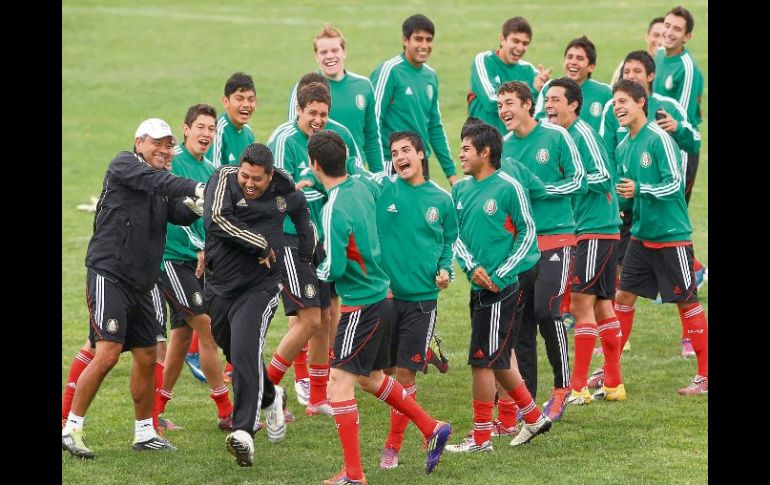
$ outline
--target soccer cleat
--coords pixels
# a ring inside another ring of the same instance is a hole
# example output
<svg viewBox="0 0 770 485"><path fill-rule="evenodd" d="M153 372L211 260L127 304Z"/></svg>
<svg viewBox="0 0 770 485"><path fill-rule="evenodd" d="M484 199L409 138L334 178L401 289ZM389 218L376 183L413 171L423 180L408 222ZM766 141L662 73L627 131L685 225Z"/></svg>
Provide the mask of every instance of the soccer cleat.
<svg viewBox="0 0 770 485"><path fill-rule="evenodd" d="M627 396L623 383L614 388L609 388L604 385L598 390L592 396L594 400L617 401L621 401L626 400Z"/></svg>
<svg viewBox="0 0 770 485"><path fill-rule="evenodd" d="M603 385L605 376L603 368L597 368L591 375L587 381L587 389L598 389Z"/></svg>
<svg viewBox="0 0 770 485"><path fill-rule="evenodd" d="M296 397L299 404L306 407L309 403L310 389L310 378L304 378L294 382L295 387Z"/></svg>
<svg viewBox="0 0 770 485"><path fill-rule="evenodd" d="M164 437L156 436L148 440L140 442L134 442L132 446L133 450L138 451L174 451L178 449L169 443Z"/></svg>
<svg viewBox="0 0 770 485"><path fill-rule="evenodd" d="M306 415L309 416L319 416L317 415L333 416L333 409L328 399L315 404L315 405L309 403L306 407Z"/></svg>
<svg viewBox="0 0 770 485"><path fill-rule="evenodd" d="M449 368L448 360L443 353L440 345L443 339L434 332L430 340L426 354L425 365L423 371L426 375L428 371L428 364L432 364L438 369L440 373L447 373Z"/></svg>
<svg viewBox="0 0 770 485"><path fill-rule="evenodd" d="M519 446L530 442L535 436L548 432L552 426L551 420L546 416L542 416L533 424L523 423L519 432L510 443L510 446Z"/></svg>
<svg viewBox="0 0 770 485"><path fill-rule="evenodd" d="M254 447L253 440L250 434L243 430L237 430L227 435L226 440L227 451L232 454L236 459L236 463L242 467L250 467L253 465L254 451Z"/></svg>
<svg viewBox="0 0 770 485"><path fill-rule="evenodd" d="M426 475L429 475L439 464L447 442L452 433L452 428L450 424L446 422L439 421L436 426L432 434L428 438L427 443L426 466Z"/></svg>
<svg viewBox="0 0 770 485"><path fill-rule="evenodd" d="M682 339L682 344L681 357L686 358L691 357L696 355L690 339Z"/></svg>
<svg viewBox="0 0 770 485"><path fill-rule="evenodd" d="M574 327L576 322L574 317L572 313L567 312L562 315L562 321L564 326L566 330L572 330Z"/></svg>
<svg viewBox="0 0 770 485"><path fill-rule="evenodd" d="M84 442L82 429L73 429L67 434L62 435L62 449L68 451L73 456L84 459L93 459L95 455L85 444Z"/></svg>
<svg viewBox="0 0 770 485"><path fill-rule="evenodd" d="M566 406L566 399L571 391L571 387L564 387L562 388L554 388L551 398L544 404L543 414L544 414L553 422L558 421L564 413Z"/></svg>
<svg viewBox="0 0 770 485"><path fill-rule="evenodd" d="M185 362L189 368L195 378L204 383L206 382L206 378L201 369L200 364L200 358L199 353L187 353L185 357Z"/></svg>
<svg viewBox="0 0 770 485"><path fill-rule="evenodd" d="M708 281L708 269L706 266L702 266L700 270L696 271L695 270L695 274L697 289L700 290L704 284Z"/></svg>
<svg viewBox="0 0 770 485"><path fill-rule="evenodd" d="M158 418L158 427L167 431L172 431L181 429L185 429L182 427L177 425L170 420L161 415Z"/></svg>
<svg viewBox="0 0 770 485"><path fill-rule="evenodd" d="M571 390L570 396L566 400L567 404L574 405L581 405L590 404L593 400L593 398L587 387L583 387L580 391Z"/></svg>
<svg viewBox="0 0 770 485"><path fill-rule="evenodd" d="M692 382L686 387L678 389L678 394L683 395L693 395L708 394L708 378L702 376L696 375Z"/></svg>
<svg viewBox="0 0 770 485"><path fill-rule="evenodd" d="M218 427L220 430L227 431L231 431L233 426L233 420L232 413L231 415L224 418L220 418L218 422Z"/></svg>
<svg viewBox="0 0 770 485"><path fill-rule="evenodd" d="M268 440L272 443L279 443L285 438L286 430L286 425L283 407L283 402L285 398L285 391L281 386L275 385L275 398L272 404L265 409L265 417Z"/></svg>
<svg viewBox="0 0 770 485"><path fill-rule="evenodd" d="M354 480L347 478L346 473L344 466L336 475L331 478L323 481L324 485L367 485L367 480L366 482L365 476L359 480Z"/></svg>
<svg viewBox="0 0 770 485"><path fill-rule="evenodd" d="M468 453L489 452L493 452L493 446L491 440L486 441L480 445L476 445L474 438L472 437L466 437L461 443L454 445L446 445L446 451L454 453Z"/></svg>
<svg viewBox="0 0 770 485"><path fill-rule="evenodd" d="M399 452L394 449L387 446L382 449L380 464L379 465L380 469L392 469L398 467L399 461Z"/></svg>
<svg viewBox="0 0 770 485"><path fill-rule="evenodd" d="M500 420L495 419L492 423L493 427L491 437L504 436L514 436L518 433L518 429L516 425L509 427L505 427Z"/></svg>

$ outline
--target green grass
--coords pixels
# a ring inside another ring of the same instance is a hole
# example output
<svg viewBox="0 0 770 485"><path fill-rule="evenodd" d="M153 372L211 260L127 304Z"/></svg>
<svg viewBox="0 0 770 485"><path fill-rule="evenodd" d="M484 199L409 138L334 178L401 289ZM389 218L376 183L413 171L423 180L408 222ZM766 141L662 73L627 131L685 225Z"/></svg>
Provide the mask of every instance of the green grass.
<svg viewBox="0 0 770 485"><path fill-rule="evenodd" d="M435 22L437 30L431 62L441 81L440 103L451 148L457 154L459 130L465 117L471 58L479 51L496 47L501 23L510 16L524 15L534 27L534 40L525 60L554 67L554 75L561 75L562 50L569 40L585 33L596 43L600 59L593 78L606 82L621 58L629 51L644 48L643 39L648 20L669 10L676 1L544 1L521 4L481 1L412 2L401 4L349 1L321 7L300 6L291 2L149 2L63 1L62 8L62 386L72 358L87 336L83 261L92 229L92 215L73 208L99 193L106 166L118 150L130 149L133 131L141 120L155 115L170 122L179 136L187 106L205 101L218 108L225 79L239 69L254 75L259 102L251 125L258 141L265 141L275 126L284 121L290 88L301 75L316 68L312 55L312 38L325 21L332 22L344 32L350 52L346 64L350 70L367 76L378 63L400 52L400 23L409 15L422 11ZM550 433L519 449L512 449L504 438L495 439L495 453L478 456L447 456L430 479L433 483L572 483L587 482L704 483L708 468L708 397L684 399L674 391L693 377L695 363L678 357L681 328L675 307L639 301L631 351L622 359L629 398L624 404L598 403L582 408L570 408ZM291 407L298 416L283 443L270 446L263 431L257 434L255 468L239 469L224 448L224 434L216 429L215 410L207 389L184 370L166 414L186 429L168 433L180 452L136 454L129 449L133 436L133 409L128 389L130 357L125 356L103 384L87 415L87 441L99 457L89 464L62 456L62 483L140 484L153 483L316 483L336 472L342 460L335 430L329 418L305 418L290 389ZM461 277L440 298L438 330L450 359L450 373L418 376L419 399L430 413L454 423L456 440L472 427L470 371L465 364L470 331L467 314L467 281ZM386 407L360 394L362 458L369 483L425 482L418 432L409 427L399 469L383 472L377 466L388 423ZM708 263L708 88L703 99L701 164L690 208L696 251L702 262ZM687 3L697 20L691 49L708 79L707 1ZM539 352L539 405L547 399L552 382L542 343ZM287 325L284 316L275 317L265 350L271 354ZM707 310L708 287L700 295ZM436 160L431 160L433 173L441 173Z"/></svg>

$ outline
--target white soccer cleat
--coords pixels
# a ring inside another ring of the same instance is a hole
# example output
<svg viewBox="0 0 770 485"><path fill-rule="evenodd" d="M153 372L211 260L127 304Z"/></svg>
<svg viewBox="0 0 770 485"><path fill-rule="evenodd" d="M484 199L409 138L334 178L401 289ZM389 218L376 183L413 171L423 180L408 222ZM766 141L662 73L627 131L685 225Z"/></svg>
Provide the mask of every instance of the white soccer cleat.
<svg viewBox="0 0 770 485"><path fill-rule="evenodd" d="M285 391L281 386L275 385L275 398L272 404L265 409L265 414L266 428L268 439L271 443L279 443L285 438L286 430L286 426L283 408L283 402L285 398Z"/></svg>

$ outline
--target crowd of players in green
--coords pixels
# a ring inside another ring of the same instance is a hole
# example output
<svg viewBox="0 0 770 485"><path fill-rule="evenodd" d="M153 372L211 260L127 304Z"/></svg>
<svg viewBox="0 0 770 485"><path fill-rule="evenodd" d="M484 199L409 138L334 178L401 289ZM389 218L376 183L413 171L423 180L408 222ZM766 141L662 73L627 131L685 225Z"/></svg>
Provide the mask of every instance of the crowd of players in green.
<svg viewBox="0 0 770 485"><path fill-rule="evenodd" d="M637 296L678 304L686 353L697 356L697 375L679 395L708 393L708 324L696 292L705 269L694 256L687 204L697 168L703 78L685 44L692 36L694 21L687 9L677 7L649 23L647 49L629 53L619 66L612 86L591 79L597 50L585 35L566 45L563 78L523 60L533 36L528 20L516 16L503 23L499 48L477 54L472 61L467 120L460 135L461 180L441 120L438 75L428 64L436 28L425 15L411 15L402 25L403 52L379 65L369 78L344 70L347 48L342 33L328 23L314 38L314 51L320 71L303 76L291 92L288 121L277 127L265 144L257 143L248 123L256 109L256 91L251 76L237 72L226 81L220 117L210 104L189 107L179 144L167 123L155 117L144 121L135 132L133 152L121 152L108 166L86 258L89 338L72 363L62 404L62 448L81 458L95 457L83 440L83 418L100 385L123 351L133 353L131 388L136 414L135 450L175 450L161 431L176 427L161 415L170 399L195 330L199 334L200 374L210 387L228 449L240 466L252 466L261 408L269 441L280 442L286 434L286 393L279 383L294 362L297 396L308 416L333 415L345 459L340 473L324 483L366 483L360 457L356 384L390 406L391 429L383 447L380 468L397 468L404 432L412 420L426 441L426 473L432 473L444 451L463 453L493 451L491 436L509 436L516 447L551 429L569 404L626 400L619 358L631 332ZM425 367L436 322L438 293L454 280L453 260L470 280L471 339L467 356L472 373L474 427L469 436L450 446L451 425L429 415L416 400L416 373ZM536 335L539 327L554 375L554 390L542 410L536 404ZM280 296L290 325L268 365L263 364L263 345ZM434 152L451 187L451 195L429 177L427 160ZM571 373L563 311L570 311L576 323ZM229 398L217 346L232 366L233 403ZM598 337L605 364L589 376L589 364ZM171 339L165 347L165 303L170 307Z"/></svg>

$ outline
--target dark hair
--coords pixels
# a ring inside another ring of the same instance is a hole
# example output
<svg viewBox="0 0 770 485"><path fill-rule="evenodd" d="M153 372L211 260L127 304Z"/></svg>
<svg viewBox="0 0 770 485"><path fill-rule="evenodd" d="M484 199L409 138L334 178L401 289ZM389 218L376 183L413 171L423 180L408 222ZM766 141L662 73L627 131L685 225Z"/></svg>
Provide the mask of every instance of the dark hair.
<svg viewBox="0 0 770 485"><path fill-rule="evenodd" d="M665 21L664 17L654 17L650 22L648 26L647 33L649 33L653 26L658 23L664 23Z"/></svg>
<svg viewBox="0 0 770 485"><path fill-rule="evenodd" d="M250 75L243 72L235 72L226 82L224 89L224 95L229 98L234 93L238 91L256 91L252 77Z"/></svg>
<svg viewBox="0 0 770 485"><path fill-rule="evenodd" d="M635 81L623 79L620 79L613 85L612 90L613 96L617 91L621 91L630 95L633 100L637 102L642 99L644 99L643 111L647 117L648 111L648 96L643 86L639 83Z"/></svg>
<svg viewBox="0 0 770 485"><path fill-rule="evenodd" d="M481 123L484 121L476 117L471 116L466 119L461 130L465 128L474 124Z"/></svg>
<svg viewBox="0 0 770 485"><path fill-rule="evenodd" d="M510 81L500 85L497 90L497 94L498 96L503 93L515 93L520 100L522 104L529 101L531 106L529 112L530 116L534 116L534 112L535 108L533 98L532 91L526 83L519 81Z"/></svg>
<svg viewBox="0 0 770 485"><path fill-rule="evenodd" d="M330 84L328 79L319 73L315 72L310 72L301 77L297 85L297 90L299 90L313 82L323 84L330 91Z"/></svg>
<svg viewBox="0 0 770 485"><path fill-rule="evenodd" d="M570 41L565 49L564 53L565 57L570 48L577 47L582 48L586 54L588 59L589 65L596 65L597 60L597 56L596 49L594 43L586 36L584 35L580 37ZM588 78L591 78L592 73L588 72Z"/></svg>
<svg viewBox="0 0 770 485"><path fill-rule="evenodd" d="M201 115L205 115L213 117L216 121L217 116L216 111L214 107L208 104L197 104L191 106L188 110L184 120L184 124L191 128L193 122ZM187 137L185 135L183 141L186 141Z"/></svg>
<svg viewBox="0 0 770 485"><path fill-rule="evenodd" d="M435 28L433 23L427 16L420 14L409 16L402 24L402 34L403 38L408 39L410 38L412 34L418 31L426 31L435 36Z"/></svg>
<svg viewBox="0 0 770 485"><path fill-rule="evenodd" d="M479 154L485 147L489 147L490 151L490 163L495 169L499 169L501 165L500 161L503 141L502 136L496 128L482 121L468 123L467 120L460 134L461 141L468 137L471 143Z"/></svg>
<svg viewBox="0 0 770 485"><path fill-rule="evenodd" d="M532 38L532 31L531 27L529 23L525 18L520 16L516 16L508 19L503 23L502 28L502 34L505 39L512 33L523 33L529 35L530 39Z"/></svg>
<svg viewBox="0 0 770 485"><path fill-rule="evenodd" d="M673 9L666 13L666 17L670 14L680 17L684 18L686 22L685 34L691 33L694 28L694 19L689 11L680 5L681 6L674 7Z"/></svg>
<svg viewBox="0 0 770 485"><path fill-rule="evenodd" d="M577 101L578 105L575 111L575 115L579 115L583 104L583 97L581 88L575 81L565 76L551 81L549 85L549 90L554 87L560 87L564 88L566 100L568 104Z"/></svg>
<svg viewBox="0 0 770 485"><path fill-rule="evenodd" d="M329 130L322 130L311 134L307 144L308 156L311 161L316 161L325 174L332 177L341 177L347 175L346 166L346 159L347 149L345 144L341 137L336 133Z"/></svg>
<svg viewBox="0 0 770 485"><path fill-rule="evenodd" d="M312 82L298 90L297 97L297 101L300 108L303 109L311 103L314 102L324 103L331 107L331 98L329 90L322 84L317 82Z"/></svg>
<svg viewBox="0 0 770 485"><path fill-rule="evenodd" d="M395 141L408 140L415 150L415 152L423 152L422 162L423 174L427 173L428 160L425 154L425 148L421 137L416 132L410 131L398 131L390 133L389 137L389 149ZM390 148L387 153L391 153Z"/></svg>
<svg viewBox="0 0 770 485"><path fill-rule="evenodd" d="M274 161L272 152L266 145L259 143L252 143L245 147L239 158L239 164L247 163L251 165L264 167L265 172L269 174L273 172L273 165Z"/></svg>
<svg viewBox="0 0 770 485"><path fill-rule="evenodd" d="M627 63L631 61L637 61L641 63L645 68L647 75L654 74L656 71L656 67L655 62L651 55L647 51L641 50L630 52L625 58L621 70L621 78L622 76L622 69L625 65Z"/></svg>

